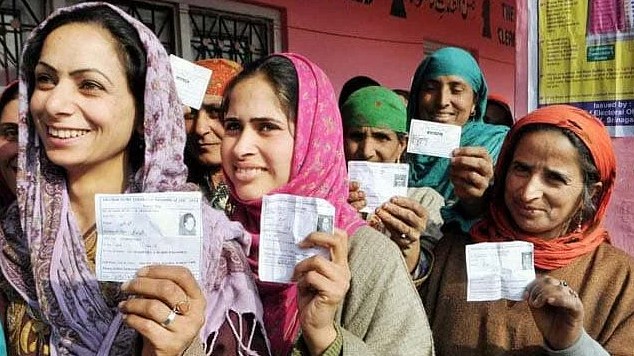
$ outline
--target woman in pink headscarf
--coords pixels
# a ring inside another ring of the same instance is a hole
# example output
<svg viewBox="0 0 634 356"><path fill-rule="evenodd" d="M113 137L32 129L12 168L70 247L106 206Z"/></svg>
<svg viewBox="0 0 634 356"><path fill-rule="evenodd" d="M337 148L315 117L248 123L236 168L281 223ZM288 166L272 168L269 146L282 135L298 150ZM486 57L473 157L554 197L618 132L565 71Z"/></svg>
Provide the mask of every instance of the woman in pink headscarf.
<svg viewBox="0 0 634 356"><path fill-rule="evenodd" d="M321 69L305 58L295 54L282 54L267 57L246 67L226 89L223 104L223 121L225 132L221 148L223 169L227 177L235 207L230 217L241 222L253 236L253 246L248 260L257 274L262 196L281 193L325 199L336 208L335 233L313 232L301 243L301 247L320 246L330 252L330 260L317 255L304 260L295 266L293 284L276 284L257 281L264 308L264 321L274 355L287 355L296 341L294 353L327 354L388 354L423 355L432 353L432 343L426 316L398 249L377 231L367 227L347 201L348 185L343 148L341 120L331 83Z"/></svg>

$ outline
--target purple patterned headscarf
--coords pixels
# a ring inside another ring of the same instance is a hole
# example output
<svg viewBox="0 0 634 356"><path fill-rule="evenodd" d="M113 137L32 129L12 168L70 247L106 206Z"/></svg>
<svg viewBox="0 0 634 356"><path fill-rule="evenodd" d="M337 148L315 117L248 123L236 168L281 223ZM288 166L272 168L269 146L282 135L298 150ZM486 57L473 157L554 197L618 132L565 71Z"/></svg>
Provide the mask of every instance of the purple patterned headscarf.
<svg viewBox="0 0 634 356"><path fill-rule="evenodd" d="M138 334L123 324L116 306L112 307L107 305L94 274L89 270L84 242L72 212L63 169L48 160L28 113L27 79L21 70L20 77L19 165L17 181L17 203L10 208L0 230L0 244L4 247L0 262L0 266L5 277L31 308L38 318L43 320L51 328L50 345L51 354L128 354ZM114 6L102 3L85 3L56 11L32 33L25 49L31 44L35 33L41 31L51 19L61 14L100 5L110 6L137 30L147 55L147 69L144 99L144 159L140 169L131 177L127 192L150 192L196 190L195 186L186 184L187 170L183 162L185 131L181 104L177 97L167 53L155 35L145 26ZM210 352L220 327L229 317L229 310L238 314L252 313L262 326L262 308L245 255L250 245L250 238L238 223L229 222L225 215L205 204L203 208L204 220L203 268L201 287L207 299L206 322L200 334L201 342L207 342L206 351ZM247 345L242 353L250 354ZM235 334L236 339L241 340L242 335Z"/></svg>

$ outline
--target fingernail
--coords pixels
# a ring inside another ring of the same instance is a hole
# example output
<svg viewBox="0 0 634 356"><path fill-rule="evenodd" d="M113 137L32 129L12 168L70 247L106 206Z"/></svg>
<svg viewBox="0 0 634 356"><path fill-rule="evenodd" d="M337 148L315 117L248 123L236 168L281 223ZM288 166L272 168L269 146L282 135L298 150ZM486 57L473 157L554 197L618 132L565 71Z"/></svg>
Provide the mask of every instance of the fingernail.
<svg viewBox="0 0 634 356"><path fill-rule="evenodd" d="M127 289L130 285L130 281L128 281L124 282L121 286L122 291L123 290Z"/></svg>
<svg viewBox="0 0 634 356"><path fill-rule="evenodd" d="M118 308L121 309L122 309L126 302L124 301L122 301L118 303Z"/></svg>
<svg viewBox="0 0 634 356"><path fill-rule="evenodd" d="M148 274L149 269L150 268L146 266L141 268L136 272L136 276L144 276Z"/></svg>

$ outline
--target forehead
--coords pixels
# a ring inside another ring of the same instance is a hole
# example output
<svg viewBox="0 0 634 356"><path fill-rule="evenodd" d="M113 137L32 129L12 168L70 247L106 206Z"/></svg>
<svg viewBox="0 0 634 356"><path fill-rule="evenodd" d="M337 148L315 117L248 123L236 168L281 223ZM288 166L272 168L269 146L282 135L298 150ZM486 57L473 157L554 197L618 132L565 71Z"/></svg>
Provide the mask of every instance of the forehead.
<svg viewBox="0 0 634 356"><path fill-rule="evenodd" d="M540 165L553 168L580 171L580 158L578 150L573 144L568 137L559 131L547 130L542 130L525 133L519 140L512 159L516 161L521 161L529 164Z"/></svg>
<svg viewBox="0 0 634 356"><path fill-rule="evenodd" d="M40 54L40 60L56 68L73 70L77 69L96 68L114 70L122 70L123 66L121 60L118 50L118 45L116 39L112 36L108 30L97 24L93 23L69 23L61 26L52 31L45 39L42 50Z"/></svg>
<svg viewBox="0 0 634 356"><path fill-rule="evenodd" d="M385 128L381 128L368 126L352 126L347 128L348 133L349 132L362 132L370 134L376 133L380 133L388 135L396 135L396 134L393 130Z"/></svg>
<svg viewBox="0 0 634 356"><path fill-rule="evenodd" d="M4 107L0 113L0 123L18 123L18 110L19 102L17 98L16 99L10 100Z"/></svg>
<svg viewBox="0 0 634 356"><path fill-rule="evenodd" d="M457 86L455 85L463 86L467 88L471 89L470 85L465 79L460 76L454 75L443 75L432 78L425 79L425 82L430 83L435 83L447 85L452 85Z"/></svg>
<svg viewBox="0 0 634 356"><path fill-rule="evenodd" d="M271 84L261 75L257 75L245 79L236 84L230 95L230 100L227 115L234 115L251 117L256 116L266 116L275 113L274 117L281 113L281 104Z"/></svg>

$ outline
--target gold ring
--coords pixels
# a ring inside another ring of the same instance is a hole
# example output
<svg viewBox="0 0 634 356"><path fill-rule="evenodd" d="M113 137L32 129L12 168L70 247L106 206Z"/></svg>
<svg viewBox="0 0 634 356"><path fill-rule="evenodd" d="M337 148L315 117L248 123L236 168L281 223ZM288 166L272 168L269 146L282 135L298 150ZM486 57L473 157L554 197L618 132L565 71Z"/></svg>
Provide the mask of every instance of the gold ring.
<svg viewBox="0 0 634 356"><path fill-rule="evenodd" d="M172 323L175 319L177 314L174 310L170 310L169 314L163 322L161 322L161 326L166 327Z"/></svg>
<svg viewBox="0 0 634 356"><path fill-rule="evenodd" d="M189 312L191 306L190 303L189 299L187 298L188 299L177 302L174 306L173 310L176 314L181 315L183 315Z"/></svg>

